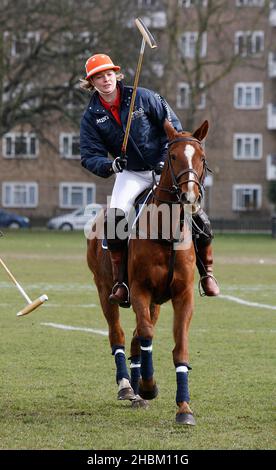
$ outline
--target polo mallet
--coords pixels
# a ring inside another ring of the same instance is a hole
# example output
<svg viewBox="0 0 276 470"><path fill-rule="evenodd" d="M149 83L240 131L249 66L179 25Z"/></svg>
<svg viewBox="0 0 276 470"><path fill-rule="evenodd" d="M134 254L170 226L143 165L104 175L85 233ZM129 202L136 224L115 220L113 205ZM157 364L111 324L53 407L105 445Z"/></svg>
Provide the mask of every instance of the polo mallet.
<svg viewBox="0 0 276 470"><path fill-rule="evenodd" d="M21 286L17 281L4 262L0 257L0 263L3 267L20 292L25 299L28 303L28 305L16 314L18 315L16 316L22 316L27 314L31 312L48 300L48 296L45 294L41 295L40 297L33 301L31 300Z"/></svg>
<svg viewBox="0 0 276 470"><path fill-rule="evenodd" d="M128 141L131 124L132 116L136 95L137 88L141 69L142 65L143 58L146 42L152 50L157 47L156 42L152 35L144 23L140 18L136 18L135 23L139 30L142 35L142 41L141 45L139 58L135 75L132 96L130 106L127 123L123 142L121 151L123 156L127 155L126 154L127 143Z"/></svg>

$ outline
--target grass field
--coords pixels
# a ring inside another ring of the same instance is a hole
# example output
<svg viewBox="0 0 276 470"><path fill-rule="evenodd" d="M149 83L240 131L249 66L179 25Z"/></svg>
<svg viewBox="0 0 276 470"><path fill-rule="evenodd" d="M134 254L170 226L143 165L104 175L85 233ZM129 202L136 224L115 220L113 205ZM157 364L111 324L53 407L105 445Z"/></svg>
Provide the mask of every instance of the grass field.
<svg viewBox="0 0 276 470"><path fill-rule="evenodd" d="M32 299L46 292L50 301L27 317L17 318L16 313L25 305L25 301L13 285L1 267L0 272L1 336L0 347L1 379L0 388L0 449L168 449L275 449L275 369L276 297L276 241L265 235L217 236L214 243L216 255L216 274L220 282L223 297L213 299L196 297L196 308L190 331L190 361L193 369L190 375L191 404L197 421L197 427L188 428L175 425L175 375L171 352L173 348L171 303L163 305L154 340L154 366L160 393L147 410L132 410L129 404L116 401L115 369L107 337L87 331L66 331L43 324L52 323L103 330L107 329L85 259L85 240L82 233L21 232L8 232L0 241L1 255ZM133 310L122 310L122 322L127 335L128 349L134 324ZM238 304L232 297L244 300L253 304Z"/></svg>

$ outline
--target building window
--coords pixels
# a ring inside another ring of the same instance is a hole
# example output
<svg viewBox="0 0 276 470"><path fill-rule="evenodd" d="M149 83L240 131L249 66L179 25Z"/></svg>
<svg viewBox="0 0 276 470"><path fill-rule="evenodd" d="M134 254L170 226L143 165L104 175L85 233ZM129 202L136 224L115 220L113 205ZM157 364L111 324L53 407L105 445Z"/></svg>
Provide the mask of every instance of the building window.
<svg viewBox="0 0 276 470"><path fill-rule="evenodd" d="M258 109L262 108L263 104L263 84L258 82L259 83L255 83L236 83L234 90L234 104L235 108L242 109Z"/></svg>
<svg viewBox="0 0 276 470"><path fill-rule="evenodd" d="M157 2L157 0L137 0L137 4L138 8L144 8L149 7L156 6Z"/></svg>
<svg viewBox="0 0 276 470"><path fill-rule="evenodd" d="M199 39L200 40L200 57L205 57L207 53L207 32L203 33L200 39L199 38L199 36L198 32L187 32L183 34L182 35L180 39L180 50L183 58L195 58L196 54L197 43Z"/></svg>
<svg viewBox="0 0 276 470"><path fill-rule="evenodd" d="M96 188L95 184L80 183L78 182L74 183L68 182L60 183L59 188L59 204L60 208L77 208L82 206L86 206L88 204L95 203L96 195Z"/></svg>
<svg viewBox="0 0 276 470"><path fill-rule="evenodd" d="M3 207L24 208L32 208L37 207L38 203L38 184L34 182L27 182L23 183L19 182L3 182L2 187L2 203Z"/></svg>
<svg viewBox="0 0 276 470"><path fill-rule="evenodd" d="M208 5L208 0L178 0L178 5L181 7L187 8L196 6L203 7L209 6Z"/></svg>
<svg viewBox="0 0 276 470"><path fill-rule="evenodd" d="M186 82L182 82L178 84L177 95L177 101L176 101L178 110L179 109L188 109L191 105L191 96L190 87L188 83ZM206 97L205 93L200 93L199 95L195 97L196 103L196 108L199 109L204 109L206 104ZM203 85L203 84L199 85L202 89Z"/></svg>
<svg viewBox="0 0 276 470"><path fill-rule="evenodd" d="M90 55L91 51L91 49L97 45L98 39L98 34L97 32L83 31L84 32L80 32L75 40L75 42L74 46L78 48L79 47L80 48L80 52L79 56L80 58L85 57ZM83 46L85 44L86 48L87 49L83 50Z"/></svg>
<svg viewBox="0 0 276 470"><path fill-rule="evenodd" d="M248 211L257 210L261 208L262 198L262 189L261 185L254 185L248 184L250 185L233 185L233 210L238 211Z"/></svg>
<svg viewBox="0 0 276 470"><path fill-rule="evenodd" d="M71 89L69 83L65 83L64 86L64 92L67 96L67 101L66 108L70 111L80 110L83 106L83 94L79 88L78 84L74 85Z"/></svg>
<svg viewBox="0 0 276 470"><path fill-rule="evenodd" d="M76 159L80 158L80 145L79 134L69 133L62 133L61 132L59 141L60 151L60 155L65 158L74 159Z"/></svg>
<svg viewBox="0 0 276 470"><path fill-rule="evenodd" d="M160 62L152 62L151 66L152 66L153 73L159 78L163 77L164 73L164 65Z"/></svg>
<svg viewBox="0 0 276 470"><path fill-rule="evenodd" d="M34 84L30 82L28 83L20 83L15 86L10 86L10 83L7 81L3 81L3 90L2 99L3 103L11 103L11 101L14 101L14 104L19 108L23 110L27 110L36 108L40 105L40 101L41 101L39 96L37 96L38 92Z"/></svg>
<svg viewBox="0 0 276 470"><path fill-rule="evenodd" d="M4 135L3 140L3 156L6 158L36 158L38 154L38 139L34 133L9 133Z"/></svg>
<svg viewBox="0 0 276 470"><path fill-rule="evenodd" d="M259 7L264 6L265 0L236 0L236 5L239 7L248 6L252 7L254 6Z"/></svg>
<svg viewBox="0 0 276 470"><path fill-rule="evenodd" d="M189 87L188 83L180 83L179 85L178 83L177 102L177 108L180 109L187 109L189 106Z"/></svg>
<svg viewBox="0 0 276 470"><path fill-rule="evenodd" d="M266 176L268 181L274 180L275 182L276 180L276 154L269 154L271 155L267 155L266 168Z"/></svg>
<svg viewBox="0 0 276 470"><path fill-rule="evenodd" d="M235 33L235 53L243 57L262 54L264 50L264 31L239 31Z"/></svg>
<svg viewBox="0 0 276 470"><path fill-rule="evenodd" d="M258 160L262 158L262 134L234 134L234 159L241 160Z"/></svg>
<svg viewBox="0 0 276 470"><path fill-rule="evenodd" d="M167 23L167 19L166 12L164 11L149 11L148 13L147 11L147 16L145 15L141 16L141 18L146 26L149 28L162 28L166 27ZM131 21L128 23L131 28L133 25Z"/></svg>
<svg viewBox="0 0 276 470"><path fill-rule="evenodd" d="M10 35L10 32L5 32L5 40L10 39L11 49L11 57L18 57L25 56L31 53L31 52L40 41L40 32L36 31L37 32L28 31L30 32L24 32Z"/></svg>

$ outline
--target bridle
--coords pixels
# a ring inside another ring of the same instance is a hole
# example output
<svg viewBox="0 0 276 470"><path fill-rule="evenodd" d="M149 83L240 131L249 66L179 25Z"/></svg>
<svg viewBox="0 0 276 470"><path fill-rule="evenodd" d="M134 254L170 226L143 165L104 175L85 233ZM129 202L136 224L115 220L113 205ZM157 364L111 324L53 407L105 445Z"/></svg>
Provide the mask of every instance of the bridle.
<svg viewBox="0 0 276 470"><path fill-rule="evenodd" d="M172 164L172 156L170 152L170 147L175 144L179 142L197 142L202 149L201 141L193 137L179 137L174 139L168 143L168 164L172 180L172 187L168 188L162 187L158 184L155 188L167 193L175 197L175 201L169 201L161 199L155 195L155 191L153 191L153 198L161 202L165 202L169 204L174 204L178 203L183 204L183 195L186 195L181 189L181 185L191 182L199 186L200 200L203 196L204 184L203 184L207 171L212 171L208 168L206 160L204 155L203 160L203 170L201 175L199 176L195 170L188 168L179 172L176 176ZM186 175L192 173L195 177L195 179L190 179L189 177L183 181L181 178ZM156 178L155 181L156 184Z"/></svg>

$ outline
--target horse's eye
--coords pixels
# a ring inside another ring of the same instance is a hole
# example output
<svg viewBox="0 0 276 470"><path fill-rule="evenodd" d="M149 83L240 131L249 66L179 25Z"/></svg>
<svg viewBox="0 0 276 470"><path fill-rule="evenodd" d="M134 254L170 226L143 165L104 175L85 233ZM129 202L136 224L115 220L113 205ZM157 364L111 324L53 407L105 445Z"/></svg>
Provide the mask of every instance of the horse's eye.
<svg viewBox="0 0 276 470"><path fill-rule="evenodd" d="M172 160L176 160L176 156L173 154L171 154L171 158Z"/></svg>

